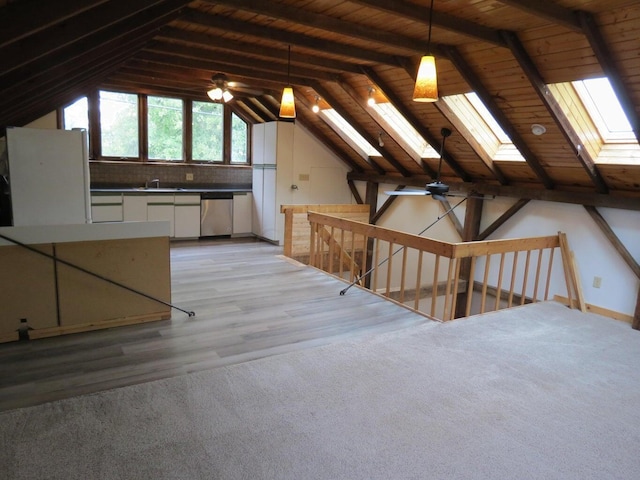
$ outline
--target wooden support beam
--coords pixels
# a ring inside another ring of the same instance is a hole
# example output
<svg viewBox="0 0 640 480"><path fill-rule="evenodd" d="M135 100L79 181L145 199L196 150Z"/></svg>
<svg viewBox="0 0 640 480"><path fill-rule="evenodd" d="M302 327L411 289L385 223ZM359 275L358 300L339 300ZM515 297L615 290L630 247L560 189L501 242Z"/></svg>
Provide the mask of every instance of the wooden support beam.
<svg viewBox="0 0 640 480"><path fill-rule="evenodd" d="M108 0L58 0L54 2L39 2L37 9L30 2L9 2L3 8L2 17L0 17L0 48L16 42L66 21L76 15L108 2Z"/></svg>
<svg viewBox="0 0 640 480"><path fill-rule="evenodd" d="M225 5L237 9L244 10L300 25L304 25L336 34L359 39L371 43L399 49L413 51L416 55L426 51L428 46L426 41L420 41L410 37L395 34L378 29L374 30L365 25L343 20L338 18L313 12L290 5L280 4L273 2L257 2L253 0L204 0L205 2L220 5Z"/></svg>
<svg viewBox="0 0 640 480"><path fill-rule="evenodd" d="M442 12L434 11L432 17L433 25L475 39L501 46L503 46L502 41L497 31L483 25ZM428 15L429 11L425 8L417 8L415 4L402 0L352 0L352 2L374 8L396 16L407 18L413 21L422 21L426 28L429 24Z"/></svg>
<svg viewBox="0 0 640 480"><path fill-rule="evenodd" d="M333 54L342 57L349 57L360 61L387 65L398 66L398 62L395 56L371 50L364 49L330 40L309 36L295 32L283 30L242 21L226 16L210 15L194 10L190 10L182 16L185 21L228 33L233 32L255 38L268 39L273 42L280 42L285 45L289 44L294 45L315 51Z"/></svg>
<svg viewBox="0 0 640 480"><path fill-rule="evenodd" d="M527 12L555 23L563 25L573 31L580 31L580 25L574 12L570 9L557 4L553 2L545 2L537 0L501 0L501 2Z"/></svg>
<svg viewBox="0 0 640 480"><path fill-rule="evenodd" d="M448 58L482 101L485 106L522 155L529 166L543 185L548 189L554 189L554 183L545 171L537 157L530 148L505 114L499 107L494 98L488 90L480 80L478 75L474 72L469 64L455 47L449 46L442 46Z"/></svg>
<svg viewBox="0 0 640 480"><path fill-rule="evenodd" d="M166 39L173 44L177 43L198 46L205 45L212 52L222 51L269 58L281 63L284 59L282 49L259 45L252 43L235 40L231 43L225 38L204 33L182 30L178 28L168 26L161 29L155 38L163 43ZM334 59L330 59L307 53L298 56L294 50L291 57L292 64L300 63L326 71L332 71L338 73L346 72L356 74L360 73L360 67L355 64ZM152 43L150 49L154 48Z"/></svg>
<svg viewBox="0 0 640 480"><path fill-rule="evenodd" d="M582 140L558 102L550 91L545 81L515 33L503 31L502 35L515 58L526 75L538 96L556 123L568 144L571 151L575 153L577 159L581 164L599 193L608 193L608 188L596 165L594 160L590 155Z"/></svg>
<svg viewBox="0 0 640 480"><path fill-rule="evenodd" d="M484 200L480 198L469 197L466 202L466 210L464 224L461 237L463 242L468 242L476 240L480 230ZM455 318L461 317L466 314L466 308L468 301L468 296L473 295L473 289L466 289L466 291L459 293L456 302ZM471 266L472 262L471 258L465 258L461 260L459 278L467 284L473 284L474 279L471 276Z"/></svg>
<svg viewBox="0 0 640 480"><path fill-rule="evenodd" d="M365 198L366 203L369 205L369 223L372 223L377 210L378 192L379 186L377 183L367 182ZM373 267L373 260L374 238L370 237L367 240L365 260L364 265L363 272L369 272ZM371 289L371 275L367 275L364 281L364 287Z"/></svg>
<svg viewBox="0 0 640 480"><path fill-rule="evenodd" d="M557 202L623 209L628 210L640 211L640 196L632 194L628 195L596 194L583 191L563 190L551 190L522 186L515 186L497 185L485 183L472 183L468 184L462 183L448 182L452 191L474 194L478 194L509 197L523 199ZM381 176L370 174L358 174L354 172L347 175L353 180L376 181L380 183L399 184L423 188L425 183L429 182L428 177L416 175L410 178L404 178L393 176Z"/></svg>
<svg viewBox="0 0 640 480"><path fill-rule="evenodd" d="M523 207L531 200L528 199L520 199L513 205L497 219L482 232L478 234L476 240L485 240L494 232L501 226L505 223Z"/></svg>
<svg viewBox="0 0 640 480"><path fill-rule="evenodd" d="M577 13L580 24L598 60L614 91L638 141L640 142L640 116L630 93L630 88L627 87L624 82L615 58L596 23L594 18L589 12L579 11Z"/></svg>
<svg viewBox="0 0 640 480"><path fill-rule="evenodd" d="M355 199L357 204L362 204L364 203L361 197L359 192L356 187L354 181L350 180L347 180L348 185L351 192Z"/></svg>
<svg viewBox="0 0 640 480"><path fill-rule="evenodd" d="M607 222L594 206L584 206L585 209L609 241L625 262L634 273L639 280L640 278L640 266L628 250L613 231Z"/></svg>

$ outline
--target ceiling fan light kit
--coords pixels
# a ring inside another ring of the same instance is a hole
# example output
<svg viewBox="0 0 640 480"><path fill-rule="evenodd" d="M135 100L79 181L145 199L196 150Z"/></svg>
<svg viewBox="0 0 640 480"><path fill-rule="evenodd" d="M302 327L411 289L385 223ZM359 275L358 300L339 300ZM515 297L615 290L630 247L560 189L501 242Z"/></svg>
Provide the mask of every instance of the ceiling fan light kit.
<svg viewBox="0 0 640 480"><path fill-rule="evenodd" d="M417 102L434 102L438 100L437 75L437 71L434 56L430 54L430 47L432 26L433 6L434 0L432 0L429 15L429 24L427 50L429 54L422 56L418 70L416 81L413 94L413 100Z"/></svg>

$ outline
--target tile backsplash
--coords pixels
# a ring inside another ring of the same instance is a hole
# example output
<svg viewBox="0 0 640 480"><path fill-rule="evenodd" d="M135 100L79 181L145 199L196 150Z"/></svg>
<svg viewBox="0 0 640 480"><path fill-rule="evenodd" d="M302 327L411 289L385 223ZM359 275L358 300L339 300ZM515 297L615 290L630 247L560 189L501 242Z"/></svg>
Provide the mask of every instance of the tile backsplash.
<svg viewBox="0 0 640 480"><path fill-rule="evenodd" d="M121 187L142 187L147 182L158 178L162 187L215 187L238 188L251 188L252 180L252 170L250 166L206 165L165 164L92 161L90 165L90 179L92 188ZM193 180L186 180L192 176Z"/></svg>

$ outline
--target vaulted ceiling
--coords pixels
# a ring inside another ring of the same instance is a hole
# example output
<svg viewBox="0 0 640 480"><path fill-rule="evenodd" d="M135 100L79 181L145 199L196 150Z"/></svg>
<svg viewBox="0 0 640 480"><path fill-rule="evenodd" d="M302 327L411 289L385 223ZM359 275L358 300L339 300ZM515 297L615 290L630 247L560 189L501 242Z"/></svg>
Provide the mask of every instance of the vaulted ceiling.
<svg viewBox="0 0 640 480"><path fill-rule="evenodd" d="M446 142L441 177L461 189L529 198L581 201L586 204L640 208L640 162L597 163L582 145L583 140L550 93L546 85L608 75L638 140L640 136L640 3L636 0L435 0L430 51L436 56L440 96L476 92L526 161L499 161L488 158L463 126L464 120L456 116L444 102L416 103L411 100L419 56L426 53L430 0L270 0L189 1L179 0L0 0L0 126L23 125L98 88L171 95L204 100L216 72L250 87L248 95L238 91L231 105L237 113L251 123L277 120L281 88L290 81L296 93L297 120L351 168L350 179L420 186L434 178L439 159L415 158L366 103L370 89L396 107L408 121L438 152L441 146L440 130L445 127L455 132ZM380 156L364 157L310 109L317 100L341 114L366 139L379 150ZM543 124L547 130L543 137L532 134L531 124ZM377 137L385 130L384 148L378 146ZM291 64L288 76L287 51L291 47Z"/></svg>

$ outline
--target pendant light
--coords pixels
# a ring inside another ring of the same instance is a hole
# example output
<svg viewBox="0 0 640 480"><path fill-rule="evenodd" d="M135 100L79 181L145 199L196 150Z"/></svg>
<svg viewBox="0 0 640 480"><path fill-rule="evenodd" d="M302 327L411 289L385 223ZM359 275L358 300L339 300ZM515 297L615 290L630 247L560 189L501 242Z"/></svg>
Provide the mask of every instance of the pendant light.
<svg viewBox="0 0 640 480"><path fill-rule="evenodd" d="M427 54L422 57L418 71L413 96L413 100L419 102L434 102L438 100L437 75L435 61L435 57L431 54L430 49L432 25L433 7L434 0L431 0L431 5L429 13L429 24L427 50Z"/></svg>
<svg viewBox="0 0 640 480"><path fill-rule="evenodd" d="M287 76L287 86L283 90L280 109L279 116L282 118L296 118L295 103L294 94L293 89L290 82L290 67L291 47L289 44L288 51Z"/></svg>

